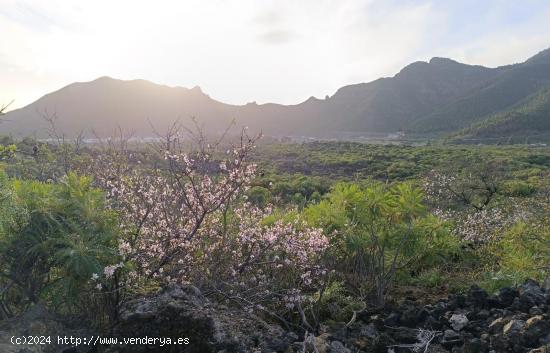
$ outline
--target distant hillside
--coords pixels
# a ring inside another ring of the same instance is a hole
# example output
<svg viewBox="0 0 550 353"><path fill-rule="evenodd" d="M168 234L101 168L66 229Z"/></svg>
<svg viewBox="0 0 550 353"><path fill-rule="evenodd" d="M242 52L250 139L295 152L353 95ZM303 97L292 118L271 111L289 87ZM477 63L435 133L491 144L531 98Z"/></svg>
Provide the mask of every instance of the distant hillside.
<svg viewBox="0 0 550 353"><path fill-rule="evenodd" d="M198 87L191 89L158 85L144 80L121 81L104 76L91 82L73 83L57 91L46 95L35 102L21 109L15 110L5 115L6 121L0 124L0 131L6 131L20 135L37 134L42 137L49 124L41 117L46 114L51 116L55 114L57 118L58 129L69 135L73 135L83 130L89 132L93 131L101 135L109 135L119 126L141 135L152 135L152 126L163 132L171 122L179 118L194 116L207 117L214 116L224 118L224 104L215 101L203 93Z"/></svg>
<svg viewBox="0 0 550 353"><path fill-rule="evenodd" d="M492 126L494 137L508 125L493 124L496 115L511 114L545 87L550 86L550 48L521 63L497 68L467 65L445 58L434 58L427 62L414 62L392 77L343 87L326 99L311 98L297 105L263 104L230 105L214 100L197 87L191 89L159 85L143 80L123 81L105 77L90 82L74 83L47 95L25 107L5 114L6 121L0 124L0 132L22 136L32 134L44 136L47 125L41 115L56 113L58 129L72 136L82 130L107 135L119 126L142 136L151 136L153 128L160 132L164 131L177 119L186 122L192 116L197 118L209 132L223 131L232 119L238 123L274 136L297 135L324 137L348 133L358 134L403 132L418 134L434 134L442 136L469 128L475 130L482 126ZM524 132L530 129L543 133L548 129L547 118L541 115L538 119L525 120ZM480 131L479 136L489 135Z"/></svg>
<svg viewBox="0 0 550 353"><path fill-rule="evenodd" d="M497 69L500 73L495 78L472 90L465 95L447 105L439 108L433 113L412 123L410 130L420 132L441 132L450 131L462 128L476 122L482 121L493 114L509 109L543 87L550 85L550 60L546 62L528 63Z"/></svg>
<svg viewBox="0 0 550 353"><path fill-rule="evenodd" d="M545 87L533 95L527 98L509 110L493 115L482 121L474 124L467 128L450 136L450 140L467 142L469 140L474 140L493 139L497 142L534 142L542 140L550 140L550 87Z"/></svg>
<svg viewBox="0 0 550 353"><path fill-rule="evenodd" d="M332 122L331 127L343 131L361 131L390 132L400 130L408 130L412 122L432 113L438 108L456 100L472 90L495 78L499 71L477 66L464 65L448 59L434 58L429 62L416 62L407 66L392 78L384 78L370 83L347 86L340 89L327 102L328 106L321 118Z"/></svg>

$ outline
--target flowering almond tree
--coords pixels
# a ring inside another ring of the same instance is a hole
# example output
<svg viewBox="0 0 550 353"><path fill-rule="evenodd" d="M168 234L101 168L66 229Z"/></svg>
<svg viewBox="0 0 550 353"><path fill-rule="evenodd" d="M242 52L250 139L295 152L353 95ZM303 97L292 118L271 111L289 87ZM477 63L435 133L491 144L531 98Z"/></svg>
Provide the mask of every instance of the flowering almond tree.
<svg viewBox="0 0 550 353"><path fill-rule="evenodd" d="M468 178L459 174L446 174L433 170L425 178L423 186L427 200L436 216L443 220L454 222L453 234L461 239L472 243L481 244L499 239L505 231L517 222L525 221L536 216L544 207L545 202L537 197L526 198L496 195L499 188L501 175L490 176L489 172L479 173L483 177L477 177L473 174L467 174Z"/></svg>
<svg viewBox="0 0 550 353"><path fill-rule="evenodd" d="M134 267L129 273L131 283L152 279L162 283L191 283L210 293L222 294L226 299L236 301L250 309L276 305L291 310L297 301L301 300L303 291L314 291L325 271L318 262L329 242L320 230L308 228L299 219L289 222L277 221L270 207L259 209L244 201L242 194L255 176L256 166L248 162L248 156L259 136L249 137L244 130L238 143L220 153L221 141L209 145L202 133L192 134L188 140L181 139L178 131L172 130L154 149L155 154L163 157L163 162L153 168L140 160L137 153L131 153L124 149L107 149L103 155L98 157L92 171L99 185L107 191L112 207L120 211L124 235L119 244L120 255ZM106 268L102 276L111 277L121 266L117 264ZM100 275L94 277L95 282L101 280ZM184 144L190 140L194 142L191 146Z"/></svg>
<svg viewBox="0 0 550 353"><path fill-rule="evenodd" d="M465 170L458 172L453 172L445 174L433 169L425 178L424 187L428 201L435 201L439 203L443 201L458 203L461 203L478 211L488 208L489 204L495 199L498 193L502 176L500 172L494 166L483 164L477 166L479 170Z"/></svg>

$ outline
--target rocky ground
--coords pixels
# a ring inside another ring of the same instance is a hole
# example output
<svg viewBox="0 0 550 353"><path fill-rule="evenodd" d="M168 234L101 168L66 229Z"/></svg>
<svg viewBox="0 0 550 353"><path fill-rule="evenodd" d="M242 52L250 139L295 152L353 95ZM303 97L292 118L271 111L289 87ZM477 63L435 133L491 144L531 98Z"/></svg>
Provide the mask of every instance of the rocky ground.
<svg viewBox="0 0 550 353"><path fill-rule="evenodd" d="M116 337L188 337L190 343L160 347L156 345L140 345L101 347L80 347L76 349L68 347L16 347L5 344L0 346L0 353L47 352L92 352L105 351L110 353L173 352L197 353L232 352L266 352L294 353L305 352L332 353L399 353L403 352L478 353L502 353L511 352L550 353L550 279L543 286L531 280L516 288L504 288L492 296L474 285L466 295L453 295L428 305L420 298L410 295L400 303L378 313L360 312L353 324L335 323L323 325L317 335L305 337L250 314L210 302L196 288L173 286L152 297L139 299L129 303L122 312L121 321L112 334ZM0 323L0 342L12 333L32 334L39 330L51 332L59 329L56 322L35 317L24 325Z"/></svg>
<svg viewBox="0 0 550 353"><path fill-rule="evenodd" d="M466 295L452 295L433 304L420 304L417 298L407 298L400 305L382 314L361 316L356 324L348 328L331 328L324 334L323 343L329 347L326 352L424 352L481 353L528 352L537 353L550 352L550 288L542 288L535 281L529 281L517 288L504 288L494 295L489 296L485 291L477 287L472 287ZM341 342L345 348L338 350L333 347L335 341Z"/></svg>
<svg viewBox="0 0 550 353"><path fill-rule="evenodd" d="M70 344L58 345L55 337L59 336L88 337L94 334L94 332L84 327L82 321L74 320L61 319L50 313L42 306L36 306L23 315L8 320L0 321L0 353L58 353L65 350L70 351L72 347ZM32 344L25 344L15 345L11 343L12 337L22 339L32 337L39 337L38 342L32 342ZM45 342L46 336L53 340L49 343ZM82 349L81 352L86 352Z"/></svg>

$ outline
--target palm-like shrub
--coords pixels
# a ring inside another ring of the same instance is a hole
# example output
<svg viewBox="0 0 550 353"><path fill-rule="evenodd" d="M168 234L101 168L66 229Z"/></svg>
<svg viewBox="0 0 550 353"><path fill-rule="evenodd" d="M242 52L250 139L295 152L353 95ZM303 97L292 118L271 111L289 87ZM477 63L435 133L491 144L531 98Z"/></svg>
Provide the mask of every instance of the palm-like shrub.
<svg viewBox="0 0 550 353"><path fill-rule="evenodd" d="M4 207L17 210L9 221L3 221L0 237L0 286L11 289L5 291L4 303L11 306L13 311L20 310L31 304L46 304L63 311L81 312L89 307L90 281L91 276L117 260L112 249L116 248L115 217L113 213L105 210L103 193L91 187L90 179L70 174L58 184L50 184L33 181L16 181L9 185L4 184L2 188L3 192L10 195L10 200Z"/></svg>
<svg viewBox="0 0 550 353"><path fill-rule="evenodd" d="M373 184L365 189L353 184L338 184L325 200L316 205L309 207L305 212L310 221L326 230L331 236L334 254L334 262L332 266L342 274L348 287L355 293L368 300L375 306L384 306L385 295L390 288L398 271L417 269L424 265L433 265L437 258L454 249L456 244L439 221L428 213L422 203L423 193L406 182L391 187L381 184Z"/></svg>

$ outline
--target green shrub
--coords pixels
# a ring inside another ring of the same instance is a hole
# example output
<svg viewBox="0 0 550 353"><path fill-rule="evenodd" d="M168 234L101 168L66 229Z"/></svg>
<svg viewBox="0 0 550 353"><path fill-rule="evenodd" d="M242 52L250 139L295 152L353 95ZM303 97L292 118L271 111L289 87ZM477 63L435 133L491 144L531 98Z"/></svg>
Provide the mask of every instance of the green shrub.
<svg viewBox="0 0 550 353"><path fill-rule="evenodd" d="M415 163L410 162L406 161L396 161L390 165L387 169L388 178L393 180L394 179L405 179L414 175L415 173L416 167Z"/></svg>
<svg viewBox="0 0 550 353"><path fill-rule="evenodd" d="M364 304L359 299L349 295L350 294L346 291L345 284L341 281L333 281L324 291L321 298L317 297L312 298L314 302L318 302L318 316L321 321L330 320L338 322L348 322L352 317L354 311L359 311L364 308Z"/></svg>
<svg viewBox="0 0 550 353"><path fill-rule="evenodd" d="M519 180L515 180L511 181L504 182L501 186L501 193L507 196L526 197L531 195L536 192L536 187L530 183Z"/></svg>
<svg viewBox="0 0 550 353"><path fill-rule="evenodd" d="M511 277L514 281L519 283L528 278L543 280L550 274L550 232L548 232L548 224L538 225L530 224L523 222L519 222L504 234L498 245L498 249L500 257L500 272L504 275Z"/></svg>
<svg viewBox="0 0 550 353"><path fill-rule="evenodd" d="M374 183L364 189L355 184L337 184L327 198L316 205L309 206L304 213L309 222L324 229L331 236L334 266L342 275L348 288L361 297L369 299L375 305L383 305L385 295L392 285L397 272L415 273L446 260L450 253L457 251L459 243L449 233L444 224L434 217L428 214L422 203L423 196L420 190L413 187L408 183L400 183L390 186L379 183Z"/></svg>
<svg viewBox="0 0 550 353"><path fill-rule="evenodd" d="M444 272L441 268L437 267L433 267L422 271L415 277L410 280L410 283L423 287L436 287L441 286L448 282L449 278L448 274Z"/></svg>
<svg viewBox="0 0 550 353"><path fill-rule="evenodd" d="M255 186L251 188L250 188L247 193L248 200L253 204L260 207L263 207L270 202L271 198L271 194L269 190L261 186Z"/></svg>
<svg viewBox="0 0 550 353"><path fill-rule="evenodd" d="M93 293L90 280L93 273L101 273L105 266L116 263L116 238L118 227L115 214L105 209L103 192L91 187L91 179L70 174L58 184L16 180L10 185L3 179L2 192L11 195L8 206L16 211L11 220L3 224L0 239L0 254L1 284L14 288L9 294L13 298L19 298L17 303L3 303L12 306L14 312L31 303L41 303L64 312L76 310L81 313L91 308L89 295Z"/></svg>

